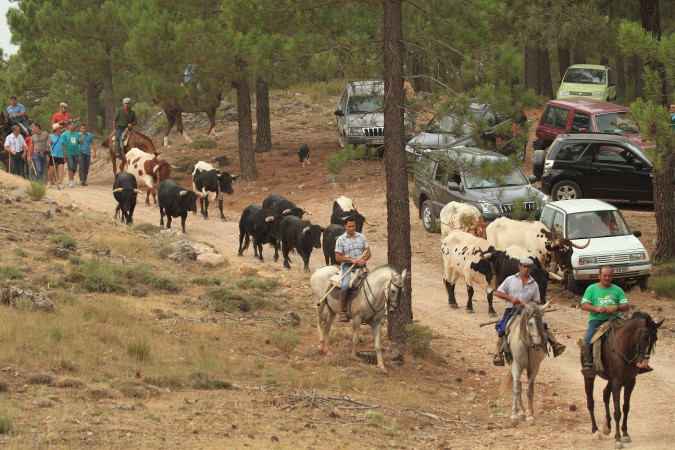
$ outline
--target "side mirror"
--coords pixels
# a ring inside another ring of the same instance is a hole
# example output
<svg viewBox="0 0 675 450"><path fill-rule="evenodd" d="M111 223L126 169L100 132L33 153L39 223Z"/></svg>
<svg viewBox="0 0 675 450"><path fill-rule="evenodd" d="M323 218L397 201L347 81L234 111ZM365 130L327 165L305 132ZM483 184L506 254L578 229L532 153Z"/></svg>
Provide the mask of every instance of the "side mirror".
<svg viewBox="0 0 675 450"><path fill-rule="evenodd" d="M616 85L615 84L612 80L611 82L609 82L608 86L612 87Z"/></svg>
<svg viewBox="0 0 675 450"><path fill-rule="evenodd" d="M447 189L451 191L460 191L460 189L459 184L453 181L451 181L447 183Z"/></svg>
<svg viewBox="0 0 675 450"><path fill-rule="evenodd" d="M533 165L533 173L536 180L540 180L543 174L545 161L546 157L546 150L537 150L534 152Z"/></svg>
<svg viewBox="0 0 675 450"><path fill-rule="evenodd" d="M337 109L334 113L334 115L339 116L344 116L344 114L342 110L341 109Z"/></svg>
<svg viewBox="0 0 675 450"><path fill-rule="evenodd" d="M639 230L633 230L633 233L632 234L637 238L641 237L642 235L641 231Z"/></svg>
<svg viewBox="0 0 675 450"><path fill-rule="evenodd" d="M534 175L530 175L529 177L529 181L531 185L532 184L540 180Z"/></svg>

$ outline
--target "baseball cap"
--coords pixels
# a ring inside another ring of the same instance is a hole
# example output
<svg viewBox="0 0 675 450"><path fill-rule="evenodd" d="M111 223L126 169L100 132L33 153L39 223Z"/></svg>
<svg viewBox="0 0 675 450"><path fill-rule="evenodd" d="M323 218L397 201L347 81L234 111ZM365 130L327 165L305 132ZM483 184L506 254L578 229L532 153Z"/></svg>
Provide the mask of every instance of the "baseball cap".
<svg viewBox="0 0 675 450"><path fill-rule="evenodd" d="M131 103L131 99L129 98L124 98L123 101L123 103Z"/></svg>
<svg viewBox="0 0 675 450"><path fill-rule="evenodd" d="M533 266L534 264L533 260L532 259L528 257L524 257L519 260L519 263L524 266Z"/></svg>
<svg viewBox="0 0 675 450"><path fill-rule="evenodd" d="M68 106L65 102L61 102L59 105L59 106L68 107Z"/></svg>
<svg viewBox="0 0 675 450"><path fill-rule="evenodd" d="M54 123L52 126L52 130L56 130L61 128L61 125L58 123Z"/></svg>

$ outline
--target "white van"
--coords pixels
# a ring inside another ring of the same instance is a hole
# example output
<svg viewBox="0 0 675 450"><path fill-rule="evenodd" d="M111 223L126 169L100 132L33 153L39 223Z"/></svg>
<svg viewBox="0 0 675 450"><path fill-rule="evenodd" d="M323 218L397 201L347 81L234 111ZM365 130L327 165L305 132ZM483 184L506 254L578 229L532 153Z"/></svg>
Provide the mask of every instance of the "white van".
<svg viewBox="0 0 675 450"><path fill-rule="evenodd" d="M651 274L651 264L648 253L638 238L642 235L639 230L631 231L619 210L612 205L596 199L576 199L557 201L545 204L539 220L559 237L567 238L582 246L589 242L588 246L582 249L573 248L572 263L573 273L568 276L567 289L576 294L582 293L588 285L598 281L599 267L607 265L613 268L614 282L618 284L628 284L635 283L643 289L647 289L648 279Z"/></svg>

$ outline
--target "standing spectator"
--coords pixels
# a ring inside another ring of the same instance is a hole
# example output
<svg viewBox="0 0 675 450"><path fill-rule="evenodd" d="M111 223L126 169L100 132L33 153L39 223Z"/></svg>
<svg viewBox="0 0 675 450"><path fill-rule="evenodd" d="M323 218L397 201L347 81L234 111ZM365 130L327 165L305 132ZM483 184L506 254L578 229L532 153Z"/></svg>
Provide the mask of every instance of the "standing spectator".
<svg viewBox="0 0 675 450"><path fill-rule="evenodd" d="M65 130L67 123L71 118L71 116L68 112L68 105L62 101L59 106L59 112L53 115L52 124L59 124L61 133Z"/></svg>
<svg viewBox="0 0 675 450"><path fill-rule="evenodd" d="M87 181L91 158L91 157L96 158L96 149L92 134L88 132L87 124L80 124L80 140L81 144L80 149L80 159L79 176L82 186L87 186L86 180Z"/></svg>
<svg viewBox="0 0 675 450"><path fill-rule="evenodd" d="M31 140L31 136L26 136L24 140L27 150L23 153L25 153L24 161L25 159L24 167L30 180L36 180L36 172L33 168L34 164L32 160L32 151L31 147L32 143Z"/></svg>
<svg viewBox="0 0 675 450"><path fill-rule="evenodd" d="M47 166L47 157L49 149L47 144L48 138L48 133L42 131L40 125L34 122L31 126L32 133L30 147L30 153L36 174L36 179L41 182L45 182L44 177Z"/></svg>
<svg viewBox="0 0 675 450"><path fill-rule="evenodd" d="M64 153L65 147L63 139L61 135L61 127L59 123L54 123L52 126L52 132L48 139L48 144L51 150L52 158L50 161L50 167L48 173L48 185L51 185L52 178L54 179L54 183L63 188L64 168Z"/></svg>
<svg viewBox="0 0 675 450"><path fill-rule="evenodd" d="M13 125L20 125L26 135L30 135L31 133L30 126L28 122L24 105L18 102L16 96L10 96L10 106L7 107L6 112L7 117Z"/></svg>
<svg viewBox="0 0 675 450"><path fill-rule="evenodd" d="M675 132L675 104L671 104L670 107L670 116L673 129Z"/></svg>
<svg viewBox="0 0 675 450"><path fill-rule="evenodd" d="M120 142L122 133L127 128L131 130L137 123L136 113L131 108L131 98L123 98L123 107L116 110L113 120L113 127L115 131L115 155L120 158L124 156L123 148Z"/></svg>
<svg viewBox="0 0 675 450"><path fill-rule="evenodd" d="M417 133L418 132L416 104L415 95L414 89L408 80L404 78L403 91L406 104L406 109L408 109L413 133Z"/></svg>
<svg viewBox="0 0 675 450"><path fill-rule="evenodd" d="M62 133L63 140L65 147L65 155L68 168L68 184L70 188L74 187L74 176L77 171L80 155L80 144L82 143L82 139L79 133L75 130L76 126L75 121L69 119L67 126L67 131Z"/></svg>
<svg viewBox="0 0 675 450"><path fill-rule="evenodd" d="M27 152L27 147L24 138L20 133L20 129L19 125L12 125L12 133L7 136L4 143L4 148L9 154L8 162L10 171L11 174L22 175L23 171L24 160Z"/></svg>

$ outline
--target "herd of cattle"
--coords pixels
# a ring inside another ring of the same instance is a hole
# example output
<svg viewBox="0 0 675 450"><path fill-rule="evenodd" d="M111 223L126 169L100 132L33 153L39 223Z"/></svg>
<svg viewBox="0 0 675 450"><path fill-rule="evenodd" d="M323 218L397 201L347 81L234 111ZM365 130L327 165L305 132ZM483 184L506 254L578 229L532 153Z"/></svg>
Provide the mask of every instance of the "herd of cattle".
<svg viewBox="0 0 675 450"><path fill-rule="evenodd" d="M502 217L489 224L484 223L479 210L468 204L452 202L444 207L440 214L444 279L450 307L458 308L454 292L457 281L463 281L467 286L468 300L466 310L473 313L472 299L475 288L487 289L489 315L496 315L492 303L492 292L508 276L518 272L518 260L529 256L535 263L532 275L539 285L542 302L546 301L546 287L550 278L560 279L557 269L567 273L571 270L572 247L580 247L569 240L558 238L541 222L524 222ZM335 241L344 231L344 220L351 215L356 221L357 231L361 232L366 219L358 212L348 197L335 199L329 227L324 227L302 219L307 211L280 195L270 194L260 206L250 205L244 209L239 221L239 257L253 243L254 257L263 260L263 245L270 244L274 249L274 262L278 260L281 248L285 267L290 268L289 252L295 250L302 259L305 271L309 271L309 260L313 248L321 248L323 234L323 249L326 265L335 263ZM208 219L208 204L218 199L221 220L226 220L222 205L223 194L233 195L232 183L236 176L215 169L211 164L201 161L196 164L192 172L193 190L187 190L170 178L171 166L158 160L156 155L132 148L126 155L125 162L129 172L117 173L113 187L113 193L118 203L115 216L121 212L123 222L132 223L139 182L147 186L146 205L151 194L160 208L160 225L164 226L164 216L168 217L166 227L171 228L172 218L180 217L183 233L188 212L197 213L196 201L199 197L201 216ZM152 187L159 184L157 196Z"/></svg>

